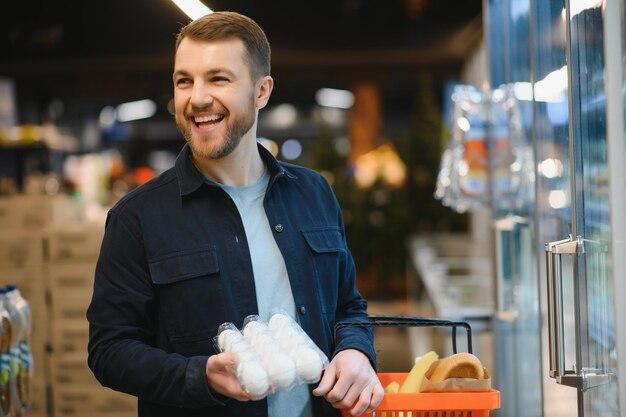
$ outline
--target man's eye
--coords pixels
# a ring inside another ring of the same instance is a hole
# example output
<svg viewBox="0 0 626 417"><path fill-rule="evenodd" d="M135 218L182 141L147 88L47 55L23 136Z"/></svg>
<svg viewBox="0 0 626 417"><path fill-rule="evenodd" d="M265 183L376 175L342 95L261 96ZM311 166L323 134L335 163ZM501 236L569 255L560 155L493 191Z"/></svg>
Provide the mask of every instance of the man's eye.
<svg viewBox="0 0 626 417"><path fill-rule="evenodd" d="M190 83L191 81L188 79L182 78L177 80L176 83L177 86L182 86Z"/></svg>
<svg viewBox="0 0 626 417"><path fill-rule="evenodd" d="M221 76L216 76L211 79L212 82L227 82L229 81L228 78Z"/></svg>

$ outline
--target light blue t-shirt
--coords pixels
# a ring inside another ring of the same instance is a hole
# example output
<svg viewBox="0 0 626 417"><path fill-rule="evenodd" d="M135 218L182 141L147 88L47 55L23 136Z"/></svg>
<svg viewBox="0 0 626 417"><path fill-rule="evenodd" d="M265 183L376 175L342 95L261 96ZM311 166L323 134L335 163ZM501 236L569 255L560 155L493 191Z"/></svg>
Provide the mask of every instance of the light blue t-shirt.
<svg viewBox="0 0 626 417"><path fill-rule="evenodd" d="M263 175L256 183L245 186L229 186L217 184L228 193L236 205L241 216L249 247L253 270L259 316L262 320L267 321L273 309L279 309L289 314L296 320L296 308L284 260L275 240L263 206L263 201L270 177L269 173L266 169ZM280 391L267 397L268 405L268 417L274 417L293 416L298 417L312 417L311 400L307 384L301 384L288 391Z"/></svg>

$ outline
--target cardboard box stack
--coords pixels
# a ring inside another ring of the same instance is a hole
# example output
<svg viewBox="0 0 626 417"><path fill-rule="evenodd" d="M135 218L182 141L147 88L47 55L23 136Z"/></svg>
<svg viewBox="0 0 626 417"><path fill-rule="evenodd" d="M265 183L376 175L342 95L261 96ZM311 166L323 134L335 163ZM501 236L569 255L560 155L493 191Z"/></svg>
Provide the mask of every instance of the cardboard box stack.
<svg viewBox="0 0 626 417"><path fill-rule="evenodd" d="M0 285L14 284L19 289L22 295L31 305L32 322L31 335L31 350L33 357L33 377L31 381L31 403L28 415L34 417L40 417L47 416L48 407L47 394L46 353L49 339L48 328L48 315L46 297L46 283L44 269L44 227L51 222L43 217L52 213L54 204L48 205L45 210L38 211L39 207L28 206L28 199L20 197L0 199ZM32 203L38 204L39 200Z"/></svg>
<svg viewBox="0 0 626 417"><path fill-rule="evenodd" d="M86 310L91 298L95 266L103 234L103 221L90 222L85 219L83 207L66 196L45 197L41 196L0 197L0 285L14 284L31 304L33 319L31 342L33 357L32 404L24 417L133 417L137 414L135 398L101 386L89 369L87 363L88 324L86 317Z"/></svg>

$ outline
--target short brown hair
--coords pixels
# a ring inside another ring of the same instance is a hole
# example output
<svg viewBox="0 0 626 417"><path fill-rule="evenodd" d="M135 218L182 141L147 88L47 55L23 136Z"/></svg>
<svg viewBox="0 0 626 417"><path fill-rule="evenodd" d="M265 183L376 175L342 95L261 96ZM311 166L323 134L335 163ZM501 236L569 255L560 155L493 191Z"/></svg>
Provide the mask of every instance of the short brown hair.
<svg viewBox="0 0 626 417"><path fill-rule="evenodd" d="M235 38L242 40L247 52L246 59L249 65L252 78L256 79L270 74L270 63L271 51L269 43L264 32L255 21L248 17L235 12L222 11L208 14L193 21L181 28L176 39L176 51L182 40L187 37L193 40L207 42Z"/></svg>

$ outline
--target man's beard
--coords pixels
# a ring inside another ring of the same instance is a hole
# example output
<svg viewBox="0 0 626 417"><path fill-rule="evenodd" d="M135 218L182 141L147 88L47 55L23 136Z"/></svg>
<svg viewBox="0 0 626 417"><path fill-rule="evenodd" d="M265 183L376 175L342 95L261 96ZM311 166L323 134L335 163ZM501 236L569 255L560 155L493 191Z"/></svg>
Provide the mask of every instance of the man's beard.
<svg viewBox="0 0 626 417"><path fill-rule="evenodd" d="M190 123L194 121L187 118L181 123L176 117L176 123L179 130L191 148L194 155L202 159L219 159L230 155L239 145L243 137L251 128L255 121L255 113L254 102L252 102L250 107L247 112L238 117L234 118L226 127L226 131L222 143L215 146L205 146L210 144L210 142L219 140L215 138L208 139L202 136L197 137L194 139Z"/></svg>

